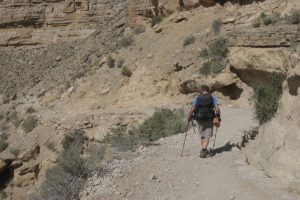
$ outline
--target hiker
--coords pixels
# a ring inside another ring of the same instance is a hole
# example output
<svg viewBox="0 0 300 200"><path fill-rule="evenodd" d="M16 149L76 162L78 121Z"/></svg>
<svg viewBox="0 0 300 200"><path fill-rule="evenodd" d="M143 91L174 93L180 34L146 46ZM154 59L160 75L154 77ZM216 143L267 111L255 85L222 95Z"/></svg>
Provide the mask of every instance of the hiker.
<svg viewBox="0 0 300 200"><path fill-rule="evenodd" d="M207 156L208 152L207 148L209 143L209 141L213 134L213 128L215 120L220 122L220 110L218 105L217 100L214 96L210 94L210 90L208 86L204 84L201 88L202 90L199 95L195 97L193 101L193 105L190 111L188 120L196 120L198 124L199 128L199 134L201 138L201 143L202 149L200 152L200 156L201 158L205 158ZM217 122L216 123L216 125L220 125ZM218 120L215 119L217 116Z"/></svg>

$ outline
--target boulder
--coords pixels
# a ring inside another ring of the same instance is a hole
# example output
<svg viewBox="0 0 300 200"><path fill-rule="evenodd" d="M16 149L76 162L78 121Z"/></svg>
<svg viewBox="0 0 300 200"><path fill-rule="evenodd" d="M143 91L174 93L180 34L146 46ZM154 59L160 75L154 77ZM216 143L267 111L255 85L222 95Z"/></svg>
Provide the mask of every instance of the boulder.
<svg viewBox="0 0 300 200"><path fill-rule="evenodd" d="M290 53L290 52L285 49L278 48L274 49L264 48L249 48L237 47L230 49L229 60L232 72L236 73L239 78L248 85L253 86L259 83L266 83L270 82L270 74L274 72L281 73L287 73L288 69L292 68L299 60Z"/></svg>
<svg viewBox="0 0 300 200"><path fill-rule="evenodd" d="M232 17L228 18L227 18L221 21L223 25L224 24L228 24L233 23L236 21L236 18Z"/></svg>
<svg viewBox="0 0 300 200"><path fill-rule="evenodd" d="M16 160L17 158L15 155L9 152L5 152L7 151L3 152L0 154L0 160L1 160L7 163L10 163Z"/></svg>
<svg viewBox="0 0 300 200"><path fill-rule="evenodd" d="M27 186L32 185L35 183L35 174L33 173L29 173L25 175L20 175L16 174L14 175L13 184L14 185L18 187L23 187Z"/></svg>
<svg viewBox="0 0 300 200"><path fill-rule="evenodd" d="M170 21L176 23L182 22L183 21L187 21L188 19L188 12L181 12L181 13L174 15L170 18Z"/></svg>
<svg viewBox="0 0 300 200"><path fill-rule="evenodd" d="M157 33L161 33L162 31L162 27L158 25L155 25L153 28L154 32Z"/></svg>
<svg viewBox="0 0 300 200"><path fill-rule="evenodd" d="M224 87L235 84L237 84L238 80L237 76L234 74L229 72L225 72L220 74L215 77L212 77L208 78L207 82L210 87L211 88L217 90Z"/></svg>
<svg viewBox="0 0 300 200"><path fill-rule="evenodd" d="M179 91L184 94L195 93L195 92L199 92L204 81L205 81L203 77L197 76L195 76L188 79L182 81L179 85Z"/></svg>

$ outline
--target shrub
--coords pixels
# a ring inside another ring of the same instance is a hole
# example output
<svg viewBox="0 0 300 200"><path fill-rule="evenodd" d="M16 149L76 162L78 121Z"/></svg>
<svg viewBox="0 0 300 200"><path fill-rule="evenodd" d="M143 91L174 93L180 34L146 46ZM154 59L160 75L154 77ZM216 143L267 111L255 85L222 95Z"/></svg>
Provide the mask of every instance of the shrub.
<svg viewBox="0 0 300 200"><path fill-rule="evenodd" d="M55 147L54 143L50 142L49 142L45 144L47 145L46 146L49 150L54 151L55 151Z"/></svg>
<svg viewBox="0 0 300 200"><path fill-rule="evenodd" d="M155 141L163 137L171 136L172 135L183 132L185 127L183 119L183 111L173 111L169 109L160 109L162 110L155 111L153 115L149 118L144 121L138 128L137 130L139 135L146 139L150 141L150 142Z"/></svg>
<svg viewBox="0 0 300 200"><path fill-rule="evenodd" d="M145 32L145 28L141 26L138 27L137 26L134 30L134 32L137 36L138 35L142 33Z"/></svg>
<svg viewBox="0 0 300 200"><path fill-rule="evenodd" d="M19 149L15 148L10 148L9 150L11 154L15 155L17 157L19 155L20 151Z"/></svg>
<svg viewBox="0 0 300 200"><path fill-rule="evenodd" d="M125 47L126 48L130 46L134 43L134 40L132 36L126 36L122 38L121 39L119 42L119 46L121 47Z"/></svg>
<svg viewBox="0 0 300 200"><path fill-rule="evenodd" d="M294 24L299 24L300 22L300 9L294 9L293 11L292 9L291 15L286 17L286 19L289 23Z"/></svg>
<svg viewBox="0 0 300 200"><path fill-rule="evenodd" d="M132 73L132 72L127 66L123 66L121 70L122 75L124 76L131 77Z"/></svg>
<svg viewBox="0 0 300 200"><path fill-rule="evenodd" d="M22 121L22 119L20 119L17 112L15 111L14 111L9 115L11 116L7 117L7 120L11 121L11 122L16 128L19 127Z"/></svg>
<svg viewBox="0 0 300 200"><path fill-rule="evenodd" d="M187 36L184 41L183 44L184 48L185 47L194 43L195 41L195 37L191 35L192 36Z"/></svg>
<svg viewBox="0 0 300 200"><path fill-rule="evenodd" d="M228 53L229 53L229 47L226 40L223 38L221 37L216 40L208 45L209 49L209 56L213 59L221 59L226 58Z"/></svg>
<svg viewBox="0 0 300 200"><path fill-rule="evenodd" d="M267 16L262 19L265 26L266 25L267 26L273 23L273 19L272 16Z"/></svg>
<svg viewBox="0 0 300 200"><path fill-rule="evenodd" d="M30 132L36 127L38 120L35 116L29 116L25 118L22 124L22 127L25 132L28 133Z"/></svg>
<svg viewBox="0 0 300 200"><path fill-rule="evenodd" d="M10 101L10 99L8 95L7 95L3 96L2 104L3 103L4 104L8 104Z"/></svg>
<svg viewBox="0 0 300 200"><path fill-rule="evenodd" d="M206 47L205 49L201 49L201 51L199 53L199 57L206 58L208 58L209 54L208 50Z"/></svg>
<svg viewBox="0 0 300 200"><path fill-rule="evenodd" d="M120 150L128 150L132 149L140 144L144 144L148 145L157 140L161 138L173 135L184 131L185 125L183 119L183 110L178 111L178 110L173 111L169 109L160 109L162 110L155 111L153 115L149 118L145 120L142 124L135 128L128 130L124 127L121 127L111 130L111 133L107 134L104 141L110 143L116 147Z"/></svg>
<svg viewBox="0 0 300 200"><path fill-rule="evenodd" d="M160 16L154 16L153 18L152 16L151 23L152 28L153 27L157 24L158 24L162 21L162 17Z"/></svg>
<svg viewBox="0 0 300 200"><path fill-rule="evenodd" d="M50 169L46 170L46 176L45 180L35 193L30 196L30 200L48 200L53 199L57 200L61 199L68 200L80 200L79 195L85 184L87 180L92 174L94 169L100 170L100 162L103 158L104 153L103 148L93 147L97 151L89 152L84 159L81 154L81 150L83 145L83 131L79 130L74 130L65 136L63 143L63 150L58 159L57 165Z"/></svg>
<svg viewBox="0 0 300 200"><path fill-rule="evenodd" d="M0 133L0 153L6 149L9 145L7 142L8 136L6 133L2 133L1 135Z"/></svg>
<svg viewBox="0 0 300 200"><path fill-rule="evenodd" d="M282 84L286 77L285 75L277 73L273 73L271 77L272 80L270 84L259 85L254 88L255 111L256 117L261 125L267 122L273 118L277 111L278 105L278 101L282 93Z"/></svg>
<svg viewBox="0 0 300 200"><path fill-rule="evenodd" d="M207 62L203 63L202 67L200 69L200 73L204 75L205 76L209 76L207 75L211 74L211 65L210 61L205 61Z"/></svg>
<svg viewBox="0 0 300 200"><path fill-rule="evenodd" d="M255 29L256 28L260 27L261 23L260 20L255 20L252 25Z"/></svg>
<svg viewBox="0 0 300 200"><path fill-rule="evenodd" d="M125 61L123 60L125 59L120 59L119 61L118 59L117 66L119 68L121 68L123 65Z"/></svg>
<svg viewBox="0 0 300 200"><path fill-rule="evenodd" d="M31 105L26 111L27 114L31 114L36 112L36 111Z"/></svg>
<svg viewBox="0 0 300 200"><path fill-rule="evenodd" d="M126 127L117 127L119 128L114 128L110 130L111 132L105 135L104 141L111 144L120 151L125 151L133 149L139 142L140 139L139 136L132 132L129 134L128 135Z"/></svg>
<svg viewBox="0 0 300 200"><path fill-rule="evenodd" d="M204 62L201 68L200 69L200 73L206 76L210 74L216 75L217 74L221 72L226 66L228 62L227 57L227 56L229 52L229 47L226 40L222 38L218 38L217 40L213 42L208 45L208 48L204 49L200 52L200 56L208 59L208 61Z"/></svg>
<svg viewBox="0 0 300 200"><path fill-rule="evenodd" d="M4 120L4 114L2 113L0 113L0 122L3 118Z"/></svg>
<svg viewBox="0 0 300 200"><path fill-rule="evenodd" d="M111 68L113 68L115 65L115 60L113 58L109 57L108 58L106 62L107 65Z"/></svg>
<svg viewBox="0 0 300 200"><path fill-rule="evenodd" d="M212 29L215 35L219 34L220 32L220 28L222 24L220 19L217 19L213 21L212 25Z"/></svg>
<svg viewBox="0 0 300 200"><path fill-rule="evenodd" d="M73 76L72 75L72 80L75 80L81 78L85 76L86 72L85 70L77 70Z"/></svg>
<svg viewBox="0 0 300 200"><path fill-rule="evenodd" d="M63 144L62 144L64 149L67 150L73 145L80 146L81 146L81 143L82 145L84 141L83 138L84 131L80 129L75 129L70 132L70 133L65 136L63 140Z"/></svg>

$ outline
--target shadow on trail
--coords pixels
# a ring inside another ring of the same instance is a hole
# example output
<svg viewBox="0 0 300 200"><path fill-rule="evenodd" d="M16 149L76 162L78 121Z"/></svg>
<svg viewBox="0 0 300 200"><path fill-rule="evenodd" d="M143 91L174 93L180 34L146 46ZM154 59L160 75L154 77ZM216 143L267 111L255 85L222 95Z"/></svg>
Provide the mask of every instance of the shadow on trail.
<svg viewBox="0 0 300 200"><path fill-rule="evenodd" d="M225 152L229 152L233 149L232 148L236 146L235 144L230 144L232 143L228 142L223 146L218 148L212 149L210 151L209 156L213 157L214 156L221 153Z"/></svg>

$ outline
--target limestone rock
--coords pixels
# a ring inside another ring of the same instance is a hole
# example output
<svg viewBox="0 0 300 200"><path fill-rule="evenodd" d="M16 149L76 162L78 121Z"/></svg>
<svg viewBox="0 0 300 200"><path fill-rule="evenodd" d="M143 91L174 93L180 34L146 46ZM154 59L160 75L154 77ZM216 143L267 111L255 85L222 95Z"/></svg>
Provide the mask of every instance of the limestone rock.
<svg viewBox="0 0 300 200"><path fill-rule="evenodd" d="M209 86L213 89L219 89L223 87L235 84L238 82L237 76L235 74L227 72L228 73L224 72L226 73L222 73L213 78L209 78L207 81Z"/></svg>
<svg viewBox="0 0 300 200"><path fill-rule="evenodd" d="M1 160L7 163L11 162L17 159L17 157L11 153L9 152L5 152L7 151L3 152L0 154L0 160Z"/></svg>
<svg viewBox="0 0 300 200"><path fill-rule="evenodd" d="M223 22L221 23L225 24L234 23L236 20L236 18L230 17L231 18L227 18L221 21Z"/></svg>
<svg viewBox="0 0 300 200"><path fill-rule="evenodd" d="M155 25L153 28L153 29L155 32L156 33L161 33L162 31L162 27L158 25Z"/></svg>
<svg viewBox="0 0 300 200"><path fill-rule="evenodd" d="M33 173L29 173L25 175L18 175L16 174L14 175L13 184L17 186L18 187L23 187L34 184L35 180L35 174Z"/></svg>
<svg viewBox="0 0 300 200"><path fill-rule="evenodd" d="M232 72L236 73L241 80L249 85L253 85L259 83L264 83L270 81L268 74L275 72L282 73L287 73L288 69L293 67L298 60L294 57L287 50L278 48L274 49L254 48L243 48L238 47L230 49L229 60Z"/></svg>
<svg viewBox="0 0 300 200"><path fill-rule="evenodd" d="M199 76L195 76L183 81L179 84L179 89L181 93L186 94L192 93L199 92L200 88L201 90L201 86L203 83L204 79Z"/></svg>
<svg viewBox="0 0 300 200"><path fill-rule="evenodd" d="M188 13L186 12L182 12L178 14L171 17L170 20L171 22L178 23L184 21L186 21L188 18Z"/></svg>

